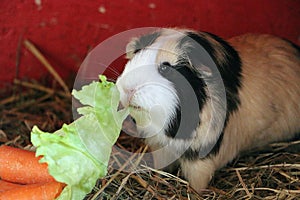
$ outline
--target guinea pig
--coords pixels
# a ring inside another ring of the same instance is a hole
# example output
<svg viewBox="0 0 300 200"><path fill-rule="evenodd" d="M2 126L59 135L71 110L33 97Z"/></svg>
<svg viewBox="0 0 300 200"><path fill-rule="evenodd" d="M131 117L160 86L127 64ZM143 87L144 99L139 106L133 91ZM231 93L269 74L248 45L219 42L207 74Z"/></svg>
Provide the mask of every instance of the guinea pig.
<svg viewBox="0 0 300 200"><path fill-rule="evenodd" d="M207 187L215 171L230 162L241 152L276 141L293 139L300 130L300 48L286 40L270 35L248 34L232 38L226 41L215 35L205 32L198 32L187 29L160 29L152 33L133 39L128 44L126 49L128 61L122 73L115 82L120 94L121 104L125 107L129 107L131 116L135 121L138 133L153 150L159 152L154 156L156 166L162 168L172 163L178 164L182 171L183 175L194 189L199 192Z"/></svg>

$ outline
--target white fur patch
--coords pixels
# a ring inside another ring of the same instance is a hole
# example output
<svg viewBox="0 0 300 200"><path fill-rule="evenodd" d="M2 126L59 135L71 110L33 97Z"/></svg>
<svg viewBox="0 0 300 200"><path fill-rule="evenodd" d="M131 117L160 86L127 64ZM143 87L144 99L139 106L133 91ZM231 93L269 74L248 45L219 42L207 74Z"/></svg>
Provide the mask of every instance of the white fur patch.
<svg viewBox="0 0 300 200"><path fill-rule="evenodd" d="M163 132L163 130L167 128L167 125L174 115L176 106L178 103L176 91L171 82L164 78L159 74L157 69L158 65L155 61L157 56L157 50L145 49L136 54L127 64L123 73L117 80L116 84L120 92L121 103L125 106L131 107L131 115L136 120L139 131L147 135L147 137Z"/></svg>

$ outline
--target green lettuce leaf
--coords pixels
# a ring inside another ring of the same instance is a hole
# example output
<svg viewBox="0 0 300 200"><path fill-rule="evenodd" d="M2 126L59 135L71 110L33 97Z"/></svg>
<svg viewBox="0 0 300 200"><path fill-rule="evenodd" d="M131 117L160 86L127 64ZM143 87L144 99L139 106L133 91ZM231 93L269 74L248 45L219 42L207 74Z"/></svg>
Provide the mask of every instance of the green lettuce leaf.
<svg viewBox="0 0 300 200"><path fill-rule="evenodd" d="M100 76L101 82L93 82L88 85L82 87L80 91L73 90L72 95L81 102L83 106L78 109L78 113L83 115L67 126L65 123L62 128L52 133L43 132L35 126L32 130L31 135L32 144L37 148L36 152L36 156L44 156L40 161L48 164L49 173L58 181L68 184L57 199L60 200L82 200L86 194L92 190L97 180L107 174L107 168L112 148L120 134L122 123L129 113L127 109L118 111L119 94L117 89L113 82L108 82L104 76Z"/></svg>

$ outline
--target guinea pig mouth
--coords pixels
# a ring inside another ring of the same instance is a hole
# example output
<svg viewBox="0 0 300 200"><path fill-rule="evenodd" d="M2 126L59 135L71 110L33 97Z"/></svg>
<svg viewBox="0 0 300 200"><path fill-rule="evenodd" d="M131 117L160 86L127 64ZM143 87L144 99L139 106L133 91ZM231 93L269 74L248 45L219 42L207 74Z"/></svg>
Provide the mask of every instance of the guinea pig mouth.
<svg viewBox="0 0 300 200"><path fill-rule="evenodd" d="M128 103L128 107L131 109L133 109L137 111L142 111L146 109L144 108L134 101L133 98L131 98Z"/></svg>
<svg viewBox="0 0 300 200"><path fill-rule="evenodd" d="M136 110L140 110L140 111L144 110L141 106L130 104L129 107L132 108Z"/></svg>
<svg viewBox="0 0 300 200"><path fill-rule="evenodd" d="M141 109L141 107L139 106L131 105L129 106L135 109Z"/></svg>
<svg viewBox="0 0 300 200"><path fill-rule="evenodd" d="M136 110L145 110L140 106L132 104L129 104L128 107ZM120 102L118 106L118 111L119 111L125 108L125 106Z"/></svg>
<svg viewBox="0 0 300 200"><path fill-rule="evenodd" d="M148 113L148 109L142 105L141 105L138 103L134 101L130 101L132 102L129 102L128 106L130 111L137 113L135 112L139 112Z"/></svg>

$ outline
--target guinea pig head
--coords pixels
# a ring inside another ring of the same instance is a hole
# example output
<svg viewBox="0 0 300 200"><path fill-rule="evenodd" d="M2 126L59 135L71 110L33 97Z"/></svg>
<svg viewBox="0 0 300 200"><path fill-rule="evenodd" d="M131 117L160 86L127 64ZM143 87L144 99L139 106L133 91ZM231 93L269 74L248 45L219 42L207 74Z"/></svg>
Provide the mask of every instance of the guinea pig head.
<svg viewBox="0 0 300 200"><path fill-rule="evenodd" d="M189 141L197 139L200 143L194 147L198 148L206 143L216 143L223 125L215 125L226 118L226 97L225 90L218 66L214 61L223 62L227 58L211 58L210 53L218 53L223 56L221 51L208 52L205 47L199 42L206 41L209 45L210 41L205 38L187 30L162 29L162 30L132 40L127 46L127 56L129 60L123 72L117 80L116 84L120 92L121 102L125 107L129 106L131 115L136 121L138 131L146 137L150 137L156 134L163 135L168 138ZM209 129L218 129L217 134L212 133L208 134ZM225 97L225 104L219 99ZM218 112L217 116L223 116L217 118L213 112ZM203 133L199 134L201 127ZM203 114L203 112L209 112L209 114ZM210 121L205 123L203 120ZM206 137L209 139L202 139Z"/></svg>
<svg viewBox="0 0 300 200"><path fill-rule="evenodd" d="M131 116L135 119L138 131L145 134L145 137L149 137L153 134L163 134L177 114L176 111L179 105L179 101L176 89L174 87L173 83L161 75L159 68L159 66L164 66L167 68L165 61L169 63L171 60L158 60L158 54L160 53L161 43L156 41L160 35L158 32L132 40L127 46L127 55L129 59L122 74L117 80L116 84L120 93L121 102L124 107L129 107Z"/></svg>

